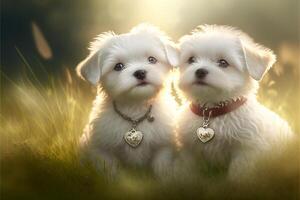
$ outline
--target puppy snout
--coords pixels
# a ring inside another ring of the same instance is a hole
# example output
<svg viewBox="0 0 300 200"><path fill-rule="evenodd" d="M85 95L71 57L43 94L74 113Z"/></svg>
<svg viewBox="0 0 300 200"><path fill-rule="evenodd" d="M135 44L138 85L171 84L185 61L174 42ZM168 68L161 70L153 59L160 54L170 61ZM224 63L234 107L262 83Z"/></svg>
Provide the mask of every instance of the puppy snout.
<svg viewBox="0 0 300 200"><path fill-rule="evenodd" d="M208 73L209 72L205 69L201 68L202 69L197 69L195 73L195 76L200 79L203 79Z"/></svg>
<svg viewBox="0 0 300 200"><path fill-rule="evenodd" d="M140 80L144 80L146 77L147 71L143 70L138 70L134 72L133 75L135 77Z"/></svg>

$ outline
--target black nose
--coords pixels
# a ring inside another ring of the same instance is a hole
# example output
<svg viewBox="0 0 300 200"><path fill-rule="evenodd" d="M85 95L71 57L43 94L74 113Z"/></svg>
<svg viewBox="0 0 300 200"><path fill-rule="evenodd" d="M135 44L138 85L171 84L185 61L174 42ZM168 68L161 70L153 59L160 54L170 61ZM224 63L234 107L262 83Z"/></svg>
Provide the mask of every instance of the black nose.
<svg viewBox="0 0 300 200"><path fill-rule="evenodd" d="M204 78L208 73L209 72L205 69L197 69L195 73L196 77L200 79Z"/></svg>
<svg viewBox="0 0 300 200"><path fill-rule="evenodd" d="M147 73L145 70L138 70L133 73L133 74L136 78L140 80L144 80L146 76L146 72Z"/></svg>

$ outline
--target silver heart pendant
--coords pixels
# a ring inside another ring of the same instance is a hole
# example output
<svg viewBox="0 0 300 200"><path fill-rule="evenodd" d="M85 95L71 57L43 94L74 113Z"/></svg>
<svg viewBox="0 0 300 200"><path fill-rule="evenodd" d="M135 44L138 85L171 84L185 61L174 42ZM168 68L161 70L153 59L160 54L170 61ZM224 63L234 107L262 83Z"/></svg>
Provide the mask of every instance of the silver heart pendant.
<svg viewBox="0 0 300 200"><path fill-rule="evenodd" d="M131 129L127 132L125 133L124 138L127 144L134 148L138 146L141 142L143 138L143 133L140 131L138 131L133 128Z"/></svg>
<svg viewBox="0 0 300 200"><path fill-rule="evenodd" d="M215 134L214 135L214 130L210 128L207 128L201 127L197 129L197 135L201 142L205 143L209 141L213 138Z"/></svg>

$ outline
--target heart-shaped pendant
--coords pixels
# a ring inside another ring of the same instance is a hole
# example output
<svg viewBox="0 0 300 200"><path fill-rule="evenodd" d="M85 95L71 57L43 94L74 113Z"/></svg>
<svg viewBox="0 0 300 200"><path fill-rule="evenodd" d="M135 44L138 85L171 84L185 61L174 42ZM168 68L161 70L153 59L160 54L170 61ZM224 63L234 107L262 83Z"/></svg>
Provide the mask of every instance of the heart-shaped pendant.
<svg viewBox="0 0 300 200"><path fill-rule="evenodd" d="M127 132L125 133L124 138L127 144L131 145L130 146L135 148L136 147L140 144L143 138L143 133L140 131L138 131L133 128L131 129Z"/></svg>
<svg viewBox="0 0 300 200"><path fill-rule="evenodd" d="M207 128L201 127L197 129L197 135L201 142L205 143L211 140L214 136L214 130L210 128Z"/></svg>

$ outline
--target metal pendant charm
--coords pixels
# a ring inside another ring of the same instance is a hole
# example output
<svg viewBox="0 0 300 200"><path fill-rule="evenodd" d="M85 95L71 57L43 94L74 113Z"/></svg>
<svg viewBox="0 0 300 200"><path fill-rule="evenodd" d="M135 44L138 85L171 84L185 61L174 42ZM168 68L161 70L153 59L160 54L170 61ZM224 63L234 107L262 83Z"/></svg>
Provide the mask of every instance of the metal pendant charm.
<svg viewBox="0 0 300 200"><path fill-rule="evenodd" d="M214 130L210 128L201 127L197 129L197 135L201 142L205 143L211 140L212 138L213 140L213 138L215 134L214 135Z"/></svg>
<svg viewBox="0 0 300 200"><path fill-rule="evenodd" d="M212 111L209 111L208 115L206 115L208 108L206 107L203 111L203 123L202 127L198 128L197 131L197 135L201 142L204 143L208 142L209 141L213 138L215 134L213 129L208 127L209 125L211 114Z"/></svg>
<svg viewBox="0 0 300 200"><path fill-rule="evenodd" d="M143 134L142 132L137 130L134 128L131 129L127 132L126 132L124 136L124 140L125 140L127 144L134 148L136 148L141 142L143 138Z"/></svg>

